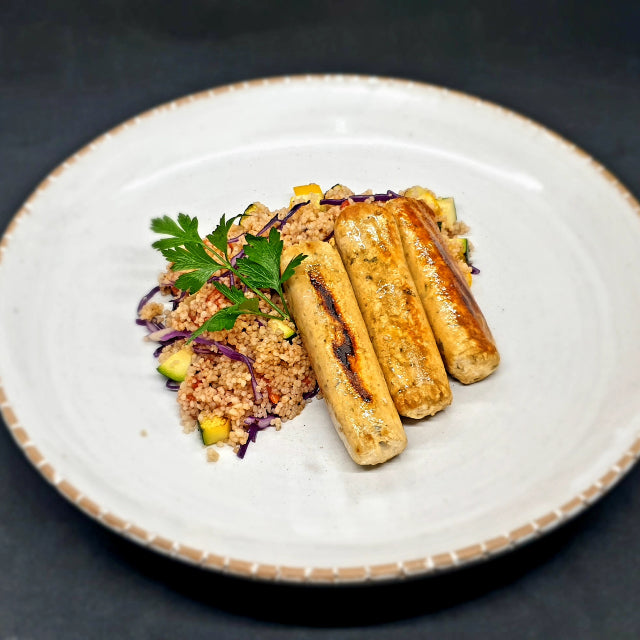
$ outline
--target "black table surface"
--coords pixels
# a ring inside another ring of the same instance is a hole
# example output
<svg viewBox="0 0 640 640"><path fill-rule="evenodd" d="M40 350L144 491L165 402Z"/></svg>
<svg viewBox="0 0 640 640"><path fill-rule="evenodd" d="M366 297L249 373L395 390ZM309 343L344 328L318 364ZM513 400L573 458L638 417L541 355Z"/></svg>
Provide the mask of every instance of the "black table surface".
<svg viewBox="0 0 640 640"><path fill-rule="evenodd" d="M561 133L608 167L636 196L640 195L640 7L637 2L489 2L347 1L272 2L194 1L5 1L0 3L0 232L40 180L61 161L97 135L147 108L195 91L252 78L303 73L361 73L413 79L467 92L509 107ZM640 470L634 467L610 493L568 524L507 555L454 572L390 584L343 587L325 587L262 583L199 570L142 548L110 532L73 507L40 477L5 430L0 430L0 640L52 638L283 638L421 638L640 638Z"/></svg>

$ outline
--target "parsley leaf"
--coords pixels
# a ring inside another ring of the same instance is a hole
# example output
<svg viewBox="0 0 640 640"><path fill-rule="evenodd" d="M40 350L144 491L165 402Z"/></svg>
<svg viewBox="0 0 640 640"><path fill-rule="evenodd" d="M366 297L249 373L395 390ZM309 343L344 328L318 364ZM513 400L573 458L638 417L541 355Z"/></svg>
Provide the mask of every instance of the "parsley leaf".
<svg viewBox="0 0 640 640"><path fill-rule="evenodd" d="M163 239L154 242L152 246L160 251L181 246L189 242L201 243L201 239L198 232L198 220L180 212L177 218L177 222L166 215L161 218L152 219L151 226L152 231L164 235L171 237Z"/></svg>
<svg viewBox="0 0 640 640"><path fill-rule="evenodd" d="M196 270L184 273L179 276L175 282L175 286L179 289L187 292L191 294L195 293L200 290L213 274L210 270L204 270Z"/></svg>
<svg viewBox="0 0 640 640"><path fill-rule="evenodd" d="M274 274L272 270L261 264L253 261L247 258L243 258L237 261L236 268L249 287L260 289L266 289L266 288L278 290L279 284L279 274Z"/></svg>
<svg viewBox="0 0 640 640"><path fill-rule="evenodd" d="M160 251L165 258L172 263L172 271L187 271L178 277L175 284L179 289L193 294L200 290L209 279L217 272L228 267L227 261L211 256L211 249L205 245L198 232L198 220L180 212L176 222L167 216L153 219L151 223L151 229L157 233L171 236L155 241L152 246Z"/></svg>
<svg viewBox="0 0 640 640"><path fill-rule="evenodd" d="M290 261L281 276L280 271L280 264L283 247L283 242L278 231L272 226L268 238L246 234L247 243L244 248L245 257L237 261L237 270L249 286L257 289L268 288L277 292L281 299L285 317L292 318L287 306L282 287L283 283L293 275L295 268L307 257L300 253Z"/></svg>
<svg viewBox="0 0 640 640"><path fill-rule="evenodd" d="M261 315L259 308L259 302L257 298L245 298L243 301L222 309L209 318L206 322L193 332L187 343L190 342L205 331L213 332L232 329L237 319L240 315L249 314Z"/></svg>
<svg viewBox="0 0 640 640"><path fill-rule="evenodd" d="M214 271L226 266L219 262L208 253L205 247L202 243L198 244L190 242L185 244L184 248L180 247L173 249L167 249L162 252L165 258L174 264L173 270L178 271L194 269L214 269Z"/></svg>
<svg viewBox="0 0 640 640"><path fill-rule="evenodd" d="M291 259L281 276L280 267L283 244L279 231L273 226L266 226L259 234L270 228L268 236L245 234L246 244L238 261L228 257L228 234L238 216L234 216L227 220L224 214L218 225L206 238L208 245L199 235L197 218L180 213L175 221L166 215L152 220L151 228L154 232L168 236L154 242L153 246L172 264L171 270L184 272L176 280L175 287L193 294L200 290L218 271L223 270L237 278L245 289L249 289L258 297L248 298L243 290L214 280L212 284L233 304L216 313L192 334L191 340L205 331L213 332L232 328L239 316L245 314L292 319L284 297L282 284L293 275L294 269L307 257L301 254ZM283 308L279 307L263 290L270 290L278 293ZM277 315L262 312L259 307L259 298L268 304Z"/></svg>
<svg viewBox="0 0 640 640"><path fill-rule="evenodd" d="M249 298L245 296L244 292L236 288L230 288L225 283L219 282L214 281L212 284L229 300L235 303L239 303Z"/></svg>
<svg viewBox="0 0 640 640"><path fill-rule="evenodd" d="M233 216L227 222L223 213L219 224L211 234L207 235L207 238L215 248L219 250L226 258L228 254L228 234L231 227L239 216Z"/></svg>
<svg viewBox="0 0 640 640"><path fill-rule="evenodd" d="M293 276L295 268L301 264L308 256L304 254L299 254L292 258L284 270L280 279L281 283L286 282L289 278Z"/></svg>
<svg viewBox="0 0 640 640"><path fill-rule="evenodd" d="M278 231L273 227L271 227L268 238L248 234L245 236L247 243L244 249L246 260L262 266L262 273L267 282L263 284L259 283L259 287L272 288L277 288L280 278L280 259L283 248L283 242ZM238 261L239 266L241 261Z"/></svg>
<svg viewBox="0 0 640 640"><path fill-rule="evenodd" d="M191 242L187 242L184 247L179 247L162 251L166 259L173 263L172 270L177 271L186 271L187 273L181 274L176 281L176 287L194 294L219 270L225 268L225 265L220 263L211 257L204 245Z"/></svg>

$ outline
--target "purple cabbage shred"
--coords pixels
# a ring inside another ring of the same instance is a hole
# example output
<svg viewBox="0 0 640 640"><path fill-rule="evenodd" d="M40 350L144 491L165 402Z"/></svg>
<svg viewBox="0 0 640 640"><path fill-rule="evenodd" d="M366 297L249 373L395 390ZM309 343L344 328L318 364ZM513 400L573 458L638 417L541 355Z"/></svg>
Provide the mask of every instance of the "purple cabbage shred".
<svg viewBox="0 0 640 640"><path fill-rule="evenodd" d="M135 321L137 325L144 326L150 334L165 328L162 324L149 321L138 318Z"/></svg>
<svg viewBox="0 0 640 640"><path fill-rule="evenodd" d="M303 393L303 399L307 400L312 398L316 396L319 392L319 387L317 381L313 390Z"/></svg>
<svg viewBox="0 0 640 640"><path fill-rule="evenodd" d="M209 278L207 282L211 283L209 282L219 281L226 277L227 277L230 272L226 271L225 271L218 275L214 275Z"/></svg>
<svg viewBox="0 0 640 640"><path fill-rule="evenodd" d="M254 416L247 417L244 421L247 426L256 425L259 429L263 429L268 427L272 425L272 423L276 416L271 415L262 418L258 418Z"/></svg>
<svg viewBox="0 0 640 640"><path fill-rule="evenodd" d="M245 363L250 373L253 392L256 402L262 401L262 395L259 390L256 376L253 367L253 360L248 356L239 352L225 344L198 336L194 340L194 351L200 354L207 355L211 354L210 349L198 348L198 345L209 346L215 346L220 354L233 360L240 361ZM154 340L160 343L160 345L153 354L157 357L167 345L179 339L188 338L192 335L192 332L186 331L172 330Z"/></svg>
<svg viewBox="0 0 640 640"><path fill-rule="evenodd" d="M263 228L254 235L261 236L272 227L279 223L280 230L289 219L302 207L309 204L311 202L309 201L302 202L295 205L289 210L285 217L280 220L277 214L271 218ZM244 256L244 251L240 251L235 258L237 259Z"/></svg>
<svg viewBox="0 0 640 640"><path fill-rule="evenodd" d="M287 214L280 222L280 231L284 225L300 208L309 204L310 202L308 199L307 201L299 203L295 205L291 208Z"/></svg>
<svg viewBox="0 0 640 640"><path fill-rule="evenodd" d="M156 286L150 290L145 296L143 296L138 305L137 310L138 317L142 309L160 290L160 286Z"/></svg>
<svg viewBox="0 0 640 640"><path fill-rule="evenodd" d="M183 336L175 336L167 340L163 340L158 348L154 351L153 355L157 358L162 352L164 348L170 344L171 344L176 341L183 338Z"/></svg>
<svg viewBox="0 0 640 640"><path fill-rule="evenodd" d="M187 295L187 291L181 291L175 298L171 300L172 306L172 310L176 310L179 305L184 299Z"/></svg>
<svg viewBox="0 0 640 640"><path fill-rule="evenodd" d="M215 346L221 354L233 360L244 362L248 369L251 376L252 388L256 402L261 402L262 396L258 388L258 384L253 367L253 362L250 357L237 351L225 344L198 336L193 340L196 344L194 350L199 353L206 354L209 350L198 349L197 345ZM176 331L169 335L172 337L189 337L192 333L184 331ZM168 336L164 336L161 340L166 340Z"/></svg>
<svg viewBox="0 0 640 640"><path fill-rule="evenodd" d="M350 196L349 198L337 199L332 198L319 200L321 205L340 205L348 200L352 200L354 202L364 202L372 198L374 201L385 202L402 196L388 189L385 194L363 194Z"/></svg>
<svg viewBox="0 0 640 640"><path fill-rule="evenodd" d="M256 236L261 236L264 232L268 230L273 226L279 221L278 216L278 214L274 215L269 221L261 230L257 232Z"/></svg>
<svg viewBox="0 0 640 640"><path fill-rule="evenodd" d="M273 421L277 416L272 415L263 418L259 418L252 416L245 418L245 428L249 434L246 443L240 446L238 450L237 455L240 459L244 458L247 449L250 443L256 441L257 434L258 432L271 426Z"/></svg>

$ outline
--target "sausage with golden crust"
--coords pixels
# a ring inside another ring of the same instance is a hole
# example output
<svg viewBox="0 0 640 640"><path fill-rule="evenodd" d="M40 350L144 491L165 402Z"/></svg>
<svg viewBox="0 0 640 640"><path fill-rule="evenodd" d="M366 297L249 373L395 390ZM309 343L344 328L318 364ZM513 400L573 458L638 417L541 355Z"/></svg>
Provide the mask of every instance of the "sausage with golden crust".
<svg viewBox="0 0 640 640"><path fill-rule="evenodd" d="M384 462L403 451L407 442L403 426L391 398L340 256L330 244L320 241L308 241L286 248L283 252L280 266L283 270L292 258L301 253L308 257L295 269L294 275L285 282L285 295L315 372L319 386L326 401L333 424L353 460L360 465L372 465Z"/></svg>
<svg viewBox="0 0 640 640"><path fill-rule="evenodd" d="M385 203L396 219L402 240L406 260L416 285L444 362L447 371L461 382L467 384L479 381L491 374L498 366L500 358L495 342L485 319L460 269L444 244L433 213L425 203L420 200L409 198L398 198Z"/></svg>
<svg viewBox="0 0 640 640"><path fill-rule="evenodd" d="M335 222L334 234L336 245L348 274L391 396L400 415L416 419L435 414L451 403L452 395L446 371L425 312L405 259L400 235L391 211L378 203L355 203L343 209Z"/></svg>

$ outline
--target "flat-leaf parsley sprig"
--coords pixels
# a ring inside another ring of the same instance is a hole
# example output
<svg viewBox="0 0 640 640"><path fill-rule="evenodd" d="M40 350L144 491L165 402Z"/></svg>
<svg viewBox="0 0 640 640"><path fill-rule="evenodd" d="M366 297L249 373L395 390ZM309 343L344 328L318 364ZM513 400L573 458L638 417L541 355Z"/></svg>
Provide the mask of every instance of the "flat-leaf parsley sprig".
<svg viewBox="0 0 640 640"><path fill-rule="evenodd" d="M277 229L271 227L268 237L245 234L246 243L242 252L233 258L229 258L228 243L228 233L238 216L226 220L224 214L217 227L205 237L209 244L205 243L198 230L198 219L179 212L176 221L166 215L151 221L151 230L166 237L152 243L172 265L172 271L184 271L174 283L177 288L191 294L196 293L220 271L229 272L247 289L259 297L246 297L245 290L213 280L212 284L233 304L220 310L192 333L189 342L205 331L213 332L232 328L240 315L247 314L270 318L277 317L293 321L283 293L283 285L293 274L295 269L307 256L298 253L280 274L280 261L284 244ZM276 291L283 305L282 309L263 293L264 289ZM260 311L258 298L268 304L277 315Z"/></svg>

